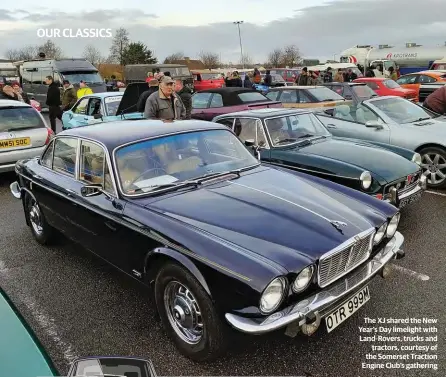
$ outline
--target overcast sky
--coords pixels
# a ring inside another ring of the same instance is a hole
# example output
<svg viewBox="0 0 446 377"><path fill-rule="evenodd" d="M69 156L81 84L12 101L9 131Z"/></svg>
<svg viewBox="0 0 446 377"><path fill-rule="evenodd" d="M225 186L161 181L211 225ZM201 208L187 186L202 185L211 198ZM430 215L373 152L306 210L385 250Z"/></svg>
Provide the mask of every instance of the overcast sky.
<svg viewBox="0 0 446 377"><path fill-rule="evenodd" d="M78 28L111 28L113 32L121 26L129 30L131 41L141 41L154 51L159 60L163 60L166 55L179 51L192 58L197 56L200 51L212 51L220 54L223 61L239 62L240 57L237 27L231 22L243 20L241 27L243 49L257 62L264 62L272 49L290 44L298 45L304 57L311 58L331 59L345 49L358 44L383 44L402 45L406 42L415 42L428 46L444 45L446 38L446 0L336 0L332 1L314 0L280 0L276 2L269 0L189 0L150 1L144 0L113 0L101 1L101 10L92 0L79 0L68 2L57 0L17 0L5 2L3 6L14 4L16 8L0 9L0 57L4 57L6 50L32 44L43 43L48 38L38 38L37 29L73 29L75 33ZM94 44L106 57L111 43L111 38L52 38L54 42L59 45L67 56L80 57L86 45Z"/></svg>

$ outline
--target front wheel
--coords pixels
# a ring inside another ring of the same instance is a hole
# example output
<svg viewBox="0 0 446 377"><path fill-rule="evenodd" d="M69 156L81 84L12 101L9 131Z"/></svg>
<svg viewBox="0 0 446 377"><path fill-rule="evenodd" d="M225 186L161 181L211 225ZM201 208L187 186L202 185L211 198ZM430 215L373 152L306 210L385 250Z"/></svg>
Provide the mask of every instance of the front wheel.
<svg viewBox="0 0 446 377"><path fill-rule="evenodd" d="M29 221L31 230L34 237L40 244L45 245L51 242L53 237L53 228L47 223L42 211L36 200L28 194L25 199L26 215Z"/></svg>
<svg viewBox="0 0 446 377"><path fill-rule="evenodd" d="M226 336L223 322L210 298L199 282L184 268L174 263L169 263L160 269L155 282L155 299L162 322L167 333L181 353L185 356L195 361L208 361L218 358L226 348Z"/></svg>
<svg viewBox="0 0 446 377"><path fill-rule="evenodd" d="M427 176L427 183L429 187L436 188L446 188L446 150L438 147L428 147L423 149L419 152L422 158L422 162L421 166L423 170L423 175Z"/></svg>

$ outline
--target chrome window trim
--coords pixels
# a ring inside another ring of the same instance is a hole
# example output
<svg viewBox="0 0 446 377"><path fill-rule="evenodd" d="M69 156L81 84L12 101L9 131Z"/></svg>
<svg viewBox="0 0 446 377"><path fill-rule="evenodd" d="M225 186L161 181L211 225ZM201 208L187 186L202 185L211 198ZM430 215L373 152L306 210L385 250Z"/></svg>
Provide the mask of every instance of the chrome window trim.
<svg viewBox="0 0 446 377"><path fill-rule="evenodd" d="M39 161L39 165L48 170L54 173L62 175L62 176L72 178L76 181L82 183L86 183L79 179L80 162L81 140L90 142L96 144L101 147L104 151L113 186L113 193L107 192L115 198L119 198L118 192L116 186L116 182L114 174L112 167L110 156L107 148L104 144L96 140L91 139L84 137L75 136L67 135L63 135L59 136L55 136L51 142L56 142L57 139L66 138L77 139L75 171L75 175L74 176L62 173L54 170L43 165ZM46 150L46 148L42 155L42 157ZM53 153L53 160L54 158L54 151ZM46 147L48 148L50 144Z"/></svg>
<svg viewBox="0 0 446 377"><path fill-rule="evenodd" d="M317 279L319 287L323 288L329 285L338 280L344 276L349 273L360 265L370 257L373 247L373 238L375 237L371 234L375 233L377 228L373 227L359 233L344 242L333 249L322 255L319 259L317 269ZM356 237L363 238L368 237L366 236L372 235L370 239L368 251L364 258L353 266L336 277L336 278L329 281L322 285L320 281L320 268L321 262L327 259L351 246L357 242Z"/></svg>
<svg viewBox="0 0 446 377"><path fill-rule="evenodd" d="M76 153L76 158L74 170L74 174L73 175L64 173L60 171L56 171L53 169L54 159L54 152L55 148L54 146L53 153L51 167L52 168L48 168L47 166L42 165L40 159L39 160L39 165L45 169L52 171L54 173L59 174L64 177L67 177L72 178L76 180L78 166L77 165L78 161L77 152L78 154L79 145L79 141L77 137L76 136L62 135L60 136L55 136L52 141L52 142L56 143L57 140L64 138L75 139L77 140ZM43 156L50 144L48 144L41 156Z"/></svg>
<svg viewBox="0 0 446 377"><path fill-rule="evenodd" d="M49 169L52 169L54 156L54 147L53 147L51 159L51 168L49 168L41 163L42 159L45 155L47 151L50 147L51 145L55 144L55 138L52 138L48 144L44 149L40 156L38 161L39 165L40 165Z"/></svg>
<svg viewBox="0 0 446 377"><path fill-rule="evenodd" d="M315 116L313 112L310 111L300 112L295 111L297 112L293 114L293 113L285 115L268 117L269 118L263 118L264 128L265 128L272 147L272 149L277 148L284 147L296 144L300 142L301 141L290 142L292 143L287 144L283 144L279 146L274 146L272 142L272 139L269 132L266 122L268 120L286 117L295 115L295 116L303 114L312 114L313 117L316 118L316 122L320 124L327 132L328 135L323 136L326 137L331 137L333 136L326 128L320 120ZM300 141L307 140L313 140L321 137L324 135L320 135L318 136L310 137L307 139L303 139Z"/></svg>
<svg viewBox="0 0 446 377"><path fill-rule="evenodd" d="M265 138L266 144L266 146L263 146L259 148L262 149L271 149L270 144L270 142L267 134L265 131L265 125L262 118L253 116L235 116L234 119L232 131L235 133L235 121L238 119L250 119L254 120L259 121Z"/></svg>
<svg viewBox="0 0 446 377"><path fill-rule="evenodd" d="M216 131L221 130L229 132L233 135L239 140L234 134L235 133L226 126L222 125L221 124L221 128L202 128L191 130L187 130L178 132L174 132L166 133L162 135L153 136L136 140L122 144L114 148L112 152L112 162L114 170L116 174L117 181L117 185L120 193L123 197L134 198L145 196L147 196L148 193L133 194L133 195L125 193L122 187L118 169L116 161L116 154L118 150L131 145L140 143L156 139L175 135L179 135L189 133L199 132L206 131ZM243 145L241 141L239 142Z"/></svg>

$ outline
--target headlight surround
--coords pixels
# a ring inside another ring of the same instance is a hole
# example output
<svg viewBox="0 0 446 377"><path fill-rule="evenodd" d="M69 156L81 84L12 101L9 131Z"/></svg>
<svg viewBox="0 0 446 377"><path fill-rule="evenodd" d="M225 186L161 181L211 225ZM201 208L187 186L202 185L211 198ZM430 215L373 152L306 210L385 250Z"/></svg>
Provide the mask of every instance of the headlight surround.
<svg viewBox="0 0 446 377"><path fill-rule="evenodd" d="M377 231L373 239L373 244L376 245L380 243L386 234L387 227L388 225L386 221Z"/></svg>
<svg viewBox="0 0 446 377"><path fill-rule="evenodd" d="M307 288L311 281L313 277L314 271L315 269L313 265L310 265L305 268L298 274L291 287L293 292L296 293L301 293Z"/></svg>
<svg viewBox="0 0 446 377"><path fill-rule="evenodd" d="M372 177L370 172L368 171L364 171L360 176L361 185L363 189L369 189L372 184Z"/></svg>
<svg viewBox="0 0 446 377"><path fill-rule="evenodd" d="M411 161L417 164L417 165L421 165L422 161L422 158L420 154L418 153L414 153L414 154Z"/></svg>
<svg viewBox="0 0 446 377"><path fill-rule="evenodd" d="M287 280L283 277L278 277L271 281L265 289L262 294L259 304L260 311L264 314L270 314L279 307L283 300L287 291Z"/></svg>
<svg viewBox="0 0 446 377"><path fill-rule="evenodd" d="M387 227L386 236L388 238L392 238L395 234L397 230L399 223L401 214L398 211L391 219Z"/></svg>

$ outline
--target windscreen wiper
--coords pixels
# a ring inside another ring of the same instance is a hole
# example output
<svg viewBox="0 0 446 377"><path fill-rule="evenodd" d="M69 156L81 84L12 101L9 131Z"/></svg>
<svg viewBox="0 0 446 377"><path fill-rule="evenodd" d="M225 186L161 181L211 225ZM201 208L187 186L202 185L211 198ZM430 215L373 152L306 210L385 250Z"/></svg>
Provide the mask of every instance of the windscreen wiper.
<svg viewBox="0 0 446 377"><path fill-rule="evenodd" d="M427 117L425 118L420 118L415 120L409 123L413 123L422 121L431 119L431 117Z"/></svg>
<svg viewBox="0 0 446 377"><path fill-rule="evenodd" d="M296 142L298 140L295 138L286 138L284 139L279 140L281 141L276 142L276 146L277 145L284 143L292 142ZM305 137L305 136L306 135L302 136ZM301 138L300 136L299 138Z"/></svg>

